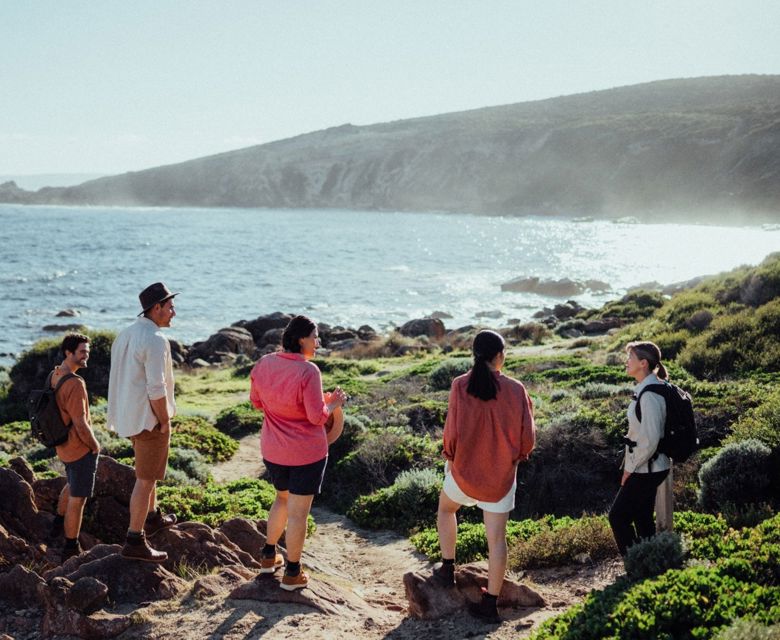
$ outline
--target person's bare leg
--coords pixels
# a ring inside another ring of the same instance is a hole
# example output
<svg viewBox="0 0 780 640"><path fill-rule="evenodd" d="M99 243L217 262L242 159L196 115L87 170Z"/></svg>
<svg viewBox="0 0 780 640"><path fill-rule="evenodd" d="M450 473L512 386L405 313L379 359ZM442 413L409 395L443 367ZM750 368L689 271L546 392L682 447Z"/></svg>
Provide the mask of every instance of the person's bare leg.
<svg viewBox="0 0 780 640"><path fill-rule="evenodd" d="M138 532L143 531L150 504L150 498L156 484L156 480L143 480L137 478L131 496L129 508L130 512L130 518L129 531Z"/></svg>
<svg viewBox="0 0 780 640"><path fill-rule="evenodd" d="M285 538L288 562L299 562L302 554L306 533L307 523L307 519L313 499L314 495L303 495L289 494L287 502L288 521L287 522L287 530Z"/></svg>
<svg viewBox="0 0 780 640"><path fill-rule="evenodd" d="M486 529L489 556L488 561L488 594L499 596L506 570L507 560L506 526L509 513L494 513L483 511L483 517Z"/></svg>
<svg viewBox="0 0 780 640"><path fill-rule="evenodd" d="M437 527L442 558L447 559L454 559L456 551L457 527L457 511L461 505L452 500L441 490L439 498L439 504L437 514Z"/></svg>
<svg viewBox="0 0 780 640"><path fill-rule="evenodd" d="M57 514L64 517L66 514L68 504L68 500L70 497L69 484L66 483L61 491L58 499L57 510Z"/></svg>
<svg viewBox="0 0 780 640"><path fill-rule="evenodd" d="M269 511L266 528L266 544L277 544L287 526L288 514L288 501L289 491L277 491L274 503Z"/></svg>
<svg viewBox="0 0 780 640"><path fill-rule="evenodd" d="M78 538L82 521L84 508L86 501L86 497L76 497L70 496L67 502L64 523L64 534L66 538L74 539Z"/></svg>

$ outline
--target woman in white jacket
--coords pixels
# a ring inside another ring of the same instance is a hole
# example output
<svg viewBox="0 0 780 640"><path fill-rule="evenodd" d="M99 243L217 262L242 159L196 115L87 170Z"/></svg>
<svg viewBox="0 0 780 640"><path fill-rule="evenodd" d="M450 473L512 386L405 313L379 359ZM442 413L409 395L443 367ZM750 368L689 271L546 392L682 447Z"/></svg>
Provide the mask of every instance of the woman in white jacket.
<svg viewBox="0 0 780 640"><path fill-rule="evenodd" d="M625 556L628 547L642 539L649 538L655 534L654 509L657 487L668 477L671 461L665 454L656 452L659 442L663 436L667 409L664 397L651 391L642 394L644 388L652 384L660 384L669 377L661 361L661 351L653 342L632 342L627 345L626 373L636 380L633 397L628 409L628 432L624 440L626 444L621 486L609 513L609 521L620 553ZM639 399L641 420L637 415L637 399Z"/></svg>

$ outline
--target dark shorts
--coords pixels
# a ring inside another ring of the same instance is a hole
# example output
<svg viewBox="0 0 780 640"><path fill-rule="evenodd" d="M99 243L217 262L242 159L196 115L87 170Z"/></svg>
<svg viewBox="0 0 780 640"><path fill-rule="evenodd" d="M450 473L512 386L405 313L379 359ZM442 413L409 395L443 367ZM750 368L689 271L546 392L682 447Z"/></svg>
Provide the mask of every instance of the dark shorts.
<svg viewBox="0 0 780 640"><path fill-rule="evenodd" d="M72 497L82 497L87 498L92 497L94 488L98 459L98 454L90 452L74 462L65 463L66 476L69 487L69 492Z"/></svg>
<svg viewBox="0 0 780 640"><path fill-rule="evenodd" d="M277 491L287 491L295 495L316 495L320 493L328 458L326 457L316 462L305 465L295 466L279 465L264 459L264 463L269 472L274 486Z"/></svg>

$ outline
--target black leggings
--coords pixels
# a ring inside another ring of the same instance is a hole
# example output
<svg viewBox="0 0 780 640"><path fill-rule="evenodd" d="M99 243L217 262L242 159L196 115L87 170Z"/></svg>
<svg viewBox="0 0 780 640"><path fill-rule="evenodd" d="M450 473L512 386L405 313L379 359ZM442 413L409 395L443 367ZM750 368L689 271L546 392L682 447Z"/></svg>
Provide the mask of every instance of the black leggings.
<svg viewBox="0 0 780 640"><path fill-rule="evenodd" d="M609 512L609 520L620 554L625 556L628 547L642 539L649 538L655 534L654 510L657 487L664 481L668 474L668 470L650 473L632 473L621 487L615 499Z"/></svg>

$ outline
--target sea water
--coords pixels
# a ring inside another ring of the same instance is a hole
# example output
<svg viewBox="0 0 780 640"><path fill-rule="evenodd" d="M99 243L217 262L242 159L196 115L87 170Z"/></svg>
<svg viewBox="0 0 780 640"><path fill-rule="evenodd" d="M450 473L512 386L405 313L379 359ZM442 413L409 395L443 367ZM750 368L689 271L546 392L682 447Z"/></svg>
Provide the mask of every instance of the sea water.
<svg viewBox="0 0 780 640"><path fill-rule="evenodd" d="M82 323L92 328L119 329L132 321L139 310L138 293L151 282L162 281L180 294L176 300L177 317L168 335L186 343L202 340L225 325L275 311L304 314L328 324L357 327L366 323L381 331L439 310L453 316L444 320L447 329L472 324L501 326L513 319L528 320L536 310L563 301L549 296L501 291L501 284L513 278L535 276L545 279L600 280L609 284L609 291L573 296L583 306L596 306L625 293L628 288L651 281L667 284L757 263L780 247L780 231L765 228L619 222L535 217L493 217L462 214L328 210L214 209L0 206L0 354L0 363L10 364L12 357L48 333L42 327L53 324ZM76 309L78 318L55 317L63 309Z"/></svg>

